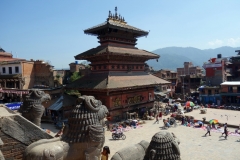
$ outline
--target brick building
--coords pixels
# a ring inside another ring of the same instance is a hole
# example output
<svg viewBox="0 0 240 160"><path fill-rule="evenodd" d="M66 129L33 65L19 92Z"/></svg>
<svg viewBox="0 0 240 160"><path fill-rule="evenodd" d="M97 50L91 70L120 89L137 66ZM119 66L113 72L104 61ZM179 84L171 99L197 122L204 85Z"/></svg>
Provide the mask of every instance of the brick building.
<svg viewBox="0 0 240 160"><path fill-rule="evenodd" d="M187 93L189 94L195 91L200 85L201 80L203 77L202 70L199 66L195 66L191 63L193 62L184 62L184 67L182 68L177 68L177 73L178 79L180 83L178 83L177 90L181 90L181 92L186 94Z"/></svg>
<svg viewBox="0 0 240 160"><path fill-rule="evenodd" d="M18 58L14 58L13 59L12 54L5 52L1 47L0 52L0 86L1 84L0 91L0 100L4 102L4 103L11 102L15 99L19 101L21 96L24 94L28 94L28 93L27 89L36 88L49 88L54 87L54 85L53 66L47 63L42 60L35 60L37 61L31 60L30 61L23 59Z"/></svg>
<svg viewBox="0 0 240 160"><path fill-rule="evenodd" d="M63 70L53 70L54 83L54 87L56 87L66 84L68 84L71 76L71 74L70 70L65 70L61 69Z"/></svg>
<svg viewBox="0 0 240 160"><path fill-rule="evenodd" d="M1 123L0 132L0 159L3 160L18 160L23 159L23 154L26 147L32 143L41 139L48 139L53 138L52 136L47 133L39 127L27 120L18 114L10 110L4 106L0 104L0 125Z"/></svg>
<svg viewBox="0 0 240 160"><path fill-rule="evenodd" d="M168 84L166 89L164 90L162 87L162 91L164 91L170 93L170 96L173 97L175 93L176 87L178 83L177 72L165 69L161 69L161 70L154 72L153 75L154 75L165 80L170 82L170 84Z"/></svg>
<svg viewBox="0 0 240 160"><path fill-rule="evenodd" d="M227 105L240 106L240 81L233 81L229 82L225 82L221 83L221 92L220 94L222 98L222 103Z"/></svg>
<svg viewBox="0 0 240 160"><path fill-rule="evenodd" d="M118 120L126 117L126 112L138 112L140 116L147 110L153 107L154 101L154 92L155 86L164 84L169 82L152 75L145 71L145 62L150 59L158 59L159 55L143 50L138 49L135 45L136 45L137 38L148 35L148 32L129 25L126 22L123 17L119 17L117 13L113 14L110 11L106 22L88 29L84 30L84 33L96 36L99 40L100 45L97 47L84 52L74 57L77 60L86 60L91 62L91 73L81 78L66 86L66 90L78 90L83 95L92 95L101 100L103 104L107 106L113 120Z"/></svg>
<svg viewBox="0 0 240 160"><path fill-rule="evenodd" d="M226 76L227 81L240 81L240 50L236 50L235 52L239 53L235 56L230 57L229 61L226 66Z"/></svg>
<svg viewBox="0 0 240 160"><path fill-rule="evenodd" d="M206 78L206 85L209 86L218 86L223 82L227 80L227 75L225 71L226 71L226 66L227 66L229 62L227 58L222 58L221 54L219 54L218 53L217 58L211 58L208 62L203 64L203 68L205 69L206 73L205 80Z"/></svg>
<svg viewBox="0 0 240 160"><path fill-rule="evenodd" d="M199 89L200 91L200 96L203 102L206 103L212 103L219 104L219 101L224 104L237 103L238 103L238 86L234 83L240 81L240 55L239 50L235 51L239 53L235 56L227 57L222 57L221 53L217 55L217 58L212 58L206 63L204 63L203 67L206 71L206 81L205 86L203 86ZM233 85L231 84L235 84L235 86ZM234 90L233 92L233 88L235 88Z"/></svg>

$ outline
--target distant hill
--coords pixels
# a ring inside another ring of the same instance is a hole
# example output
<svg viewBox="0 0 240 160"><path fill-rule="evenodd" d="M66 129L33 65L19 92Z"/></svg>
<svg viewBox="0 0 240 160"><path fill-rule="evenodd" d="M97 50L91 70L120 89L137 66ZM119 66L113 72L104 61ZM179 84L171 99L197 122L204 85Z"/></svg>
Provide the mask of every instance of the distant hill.
<svg viewBox="0 0 240 160"><path fill-rule="evenodd" d="M203 50L191 47L185 47L187 48L179 47L169 47L158 49L151 52L161 55L160 56L160 60L159 58L158 62L155 60L151 60L147 61L148 65L154 68L154 70L167 69L176 70L176 68L183 67L183 63L186 62L192 62L194 66L198 66L202 67L204 62L206 62L211 58L217 57L217 54L222 54L222 57L227 57L234 56L237 54L234 50L240 50L240 47L235 48L226 46L227 47L222 47L214 49L207 49Z"/></svg>

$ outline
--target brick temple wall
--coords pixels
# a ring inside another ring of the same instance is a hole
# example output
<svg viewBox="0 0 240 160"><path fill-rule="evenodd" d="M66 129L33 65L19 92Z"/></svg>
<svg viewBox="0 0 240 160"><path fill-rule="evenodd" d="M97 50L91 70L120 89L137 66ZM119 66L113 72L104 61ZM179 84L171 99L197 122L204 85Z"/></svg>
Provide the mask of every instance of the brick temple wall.
<svg viewBox="0 0 240 160"><path fill-rule="evenodd" d="M22 160L23 156L23 153L25 149L27 146L19 141L11 137L4 133L0 130L0 141L2 141L2 143L0 145L0 149L4 158L6 159L4 160Z"/></svg>

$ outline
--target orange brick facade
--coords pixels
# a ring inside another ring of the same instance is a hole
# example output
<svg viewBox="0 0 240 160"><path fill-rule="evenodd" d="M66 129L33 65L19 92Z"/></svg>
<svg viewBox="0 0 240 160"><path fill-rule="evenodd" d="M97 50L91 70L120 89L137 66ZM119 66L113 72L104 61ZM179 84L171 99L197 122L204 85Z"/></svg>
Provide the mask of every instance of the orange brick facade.
<svg viewBox="0 0 240 160"><path fill-rule="evenodd" d="M92 95L97 99L101 100L103 104L107 106L110 112L110 116L115 120L121 119L126 117L126 112L138 112L138 114L141 114L140 111L141 108L145 108L149 109L149 108L153 107L154 97L154 88L142 88L144 89L139 89L122 91L108 92L103 92L81 91L79 92L83 95Z"/></svg>

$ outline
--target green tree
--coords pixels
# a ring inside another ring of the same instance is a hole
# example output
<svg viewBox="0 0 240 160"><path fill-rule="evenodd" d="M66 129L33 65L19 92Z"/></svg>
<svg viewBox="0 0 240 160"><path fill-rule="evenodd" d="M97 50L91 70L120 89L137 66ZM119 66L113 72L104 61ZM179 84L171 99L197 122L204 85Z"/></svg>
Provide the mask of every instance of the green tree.
<svg viewBox="0 0 240 160"><path fill-rule="evenodd" d="M82 77L81 76L79 73L79 72L74 72L70 78L71 83L72 82Z"/></svg>

